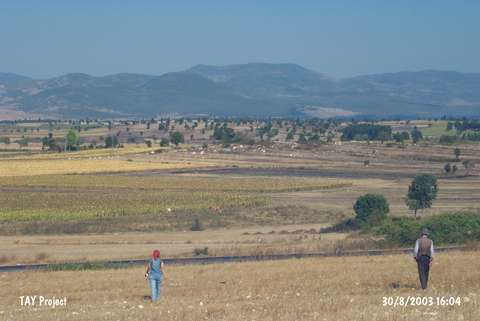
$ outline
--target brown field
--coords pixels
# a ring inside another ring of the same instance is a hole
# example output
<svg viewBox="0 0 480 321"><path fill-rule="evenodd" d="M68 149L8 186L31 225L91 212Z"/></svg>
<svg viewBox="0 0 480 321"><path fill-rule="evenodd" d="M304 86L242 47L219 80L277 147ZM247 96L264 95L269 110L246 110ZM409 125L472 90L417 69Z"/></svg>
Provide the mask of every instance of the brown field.
<svg viewBox="0 0 480 321"><path fill-rule="evenodd" d="M210 255L235 255L326 251L333 251L338 241L345 240L346 235L341 233L318 234L319 229L327 224L308 224L304 225L255 226L247 228L213 229L197 232L187 231L154 233L123 233L92 235L50 235L28 236L0 236L0 252L3 256L3 264L23 263L58 262L70 262L118 259L141 259L154 248L161 248L163 254L167 257L192 256L194 249L208 247ZM351 237L350 242L362 242Z"/></svg>
<svg viewBox="0 0 480 321"><path fill-rule="evenodd" d="M233 146L226 148L215 145L202 149L193 145L182 145L179 149L167 148L158 153L152 153L155 149L131 145L118 149L98 149L68 153L3 154L0 163L0 201L0 229L4 246L0 256L4 262L13 263L39 261L26 257L22 234L48 234L47 241L36 239L30 243L44 261L76 260L85 258L112 259L141 255L147 247L140 241L146 234L150 240L159 237L157 244L165 245L172 233L178 233L179 237L167 252L172 255L189 255L193 249L208 246L211 253L243 253L292 251L330 248L332 244L320 244L309 234L310 242L293 235L285 240L274 240L275 233L262 244L252 236L245 237L233 232L234 238L225 237L233 231L245 231L254 233L260 229L281 231L280 225L300 225L306 230L327 224L332 224L353 215L352 207L357 197L366 193L382 193L389 199L391 216L411 215L404 201L409 182L418 173L433 173L439 177L439 193L431 209L423 211L419 215L433 215L446 212L475 211L480 210L480 179L478 167L466 177L460 161L457 174L448 176L441 172L445 162L453 162L453 147L427 143L388 147L387 144L358 142L325 144L313 149L291 149L287 146L259 147ZM480 160L480 144L466 144L461 146L463 159ZM206 230L198 234L187 232L196 217L201 218ZM126 250L121 253L109 250L108 242L115 244L123 243ZM76 233L80 238L68 245L64 234ZM207 235L217 235L226 239L213 244ZM103 236L87 236L92 234L107 233L103 241ZM83 241L90 237L93 241L86 246ZM328 235L315 235L316 238L328 239ZM363 165L366 159L370 160L369 166ZM76 254L72 257L67 256L68 251ZM201 240L195 241L198 235L202 235Z"/></svg>
<svg viewBox="0 0 480 321"><path fill-rule="evenodd" d="M431 270L430 287L425 291L418 289L416 265L409 255L373 257L352 257L313 259L197 266L167 267L167 277L164 283L162 299L155 304L149 302L149 289L143 277L144 268L95 271L36 272L4 273L0 275L2 281L0 315L1 320L133 320L177 320L181 321L212 320L261 320L284 321L297 320L360 321L408 321L412 320L447 321L458 320L475 321L480 319L480 296L478 290L480 257L477 252L452 252L439 254ZM384 297L398 297L456 297L461 301L460 306L417 306L395 307L381 305ZM60 298L67 297L67 306L53 309L46 307L21 307L20 295L40 295Z"/></svg>

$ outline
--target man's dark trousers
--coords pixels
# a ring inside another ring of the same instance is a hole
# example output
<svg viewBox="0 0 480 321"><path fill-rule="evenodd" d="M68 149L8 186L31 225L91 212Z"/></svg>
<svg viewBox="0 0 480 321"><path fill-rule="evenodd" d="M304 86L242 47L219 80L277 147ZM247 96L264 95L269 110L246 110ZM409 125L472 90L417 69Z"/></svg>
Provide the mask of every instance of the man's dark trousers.
<svg viewBox="0 0 480 321"><path fill-rule="evenodd" d="M422 289L426 289L427 288L429 272L430 264L430 257L425 255L421 255L417 260L418 269L420 281Z"/></svg>

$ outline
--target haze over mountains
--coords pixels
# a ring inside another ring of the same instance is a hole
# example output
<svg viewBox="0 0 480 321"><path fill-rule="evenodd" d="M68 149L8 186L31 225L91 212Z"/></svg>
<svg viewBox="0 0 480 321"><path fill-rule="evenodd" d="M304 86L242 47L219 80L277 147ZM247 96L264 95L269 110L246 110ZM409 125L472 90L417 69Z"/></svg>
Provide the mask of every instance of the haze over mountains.
<svg viewBox="0 0 480 321"><path fill-rule="evenodd" d="M197 65L185 71L168 73L158 76L142 74L117 74L100 77L77 73L41 80L8 73L0 73L0 117L15 114L17 118L73 118L152 117L165 114L270 117L291 117L314 116L326 118L339 116L382 117L437 117L445 115L458 116L480 116L480 73L466 73L430 70L414 72L402 72L361 76L338 80L295 64L250 63L246 64L220 66Z"/></svg>

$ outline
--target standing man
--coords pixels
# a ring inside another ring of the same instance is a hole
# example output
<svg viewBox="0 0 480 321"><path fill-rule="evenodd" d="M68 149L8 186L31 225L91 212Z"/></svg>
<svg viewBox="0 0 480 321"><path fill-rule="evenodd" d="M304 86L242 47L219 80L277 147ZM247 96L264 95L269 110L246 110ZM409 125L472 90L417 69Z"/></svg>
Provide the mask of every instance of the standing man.
<svg viewBox="0 0 480 321"><path fill-rule="evenodd" d="M434 252L433 241L428 238L429 233L427 229L423 229L420 235L420 238L416 240L414 251L414 259L417 261L419 277L422 289L426 289L428 282L429 270L434 256Z"/></svg>

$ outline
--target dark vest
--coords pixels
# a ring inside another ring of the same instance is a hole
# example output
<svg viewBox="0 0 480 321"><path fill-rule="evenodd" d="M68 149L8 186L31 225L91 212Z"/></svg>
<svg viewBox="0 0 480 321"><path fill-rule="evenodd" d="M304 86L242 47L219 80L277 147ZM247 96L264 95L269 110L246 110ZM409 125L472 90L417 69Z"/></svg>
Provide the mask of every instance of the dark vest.
<svg viewBox="0 0 480 321"><path fill-rule="evenodd" d="M431 256L431 250L432 240L428 239L430 238L423 237L418 240L419 244L418 251L418 257L423 256L421 255Z"/></svg>

